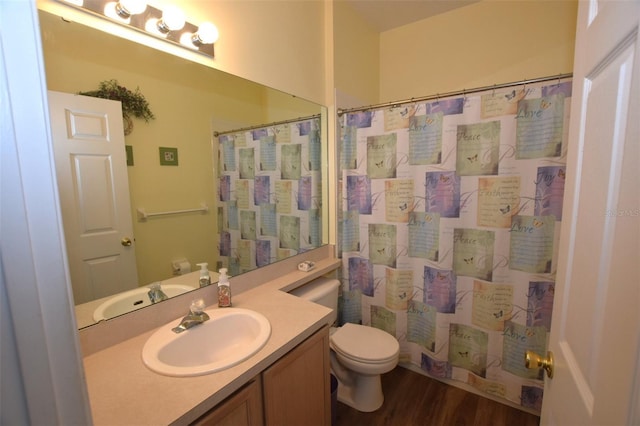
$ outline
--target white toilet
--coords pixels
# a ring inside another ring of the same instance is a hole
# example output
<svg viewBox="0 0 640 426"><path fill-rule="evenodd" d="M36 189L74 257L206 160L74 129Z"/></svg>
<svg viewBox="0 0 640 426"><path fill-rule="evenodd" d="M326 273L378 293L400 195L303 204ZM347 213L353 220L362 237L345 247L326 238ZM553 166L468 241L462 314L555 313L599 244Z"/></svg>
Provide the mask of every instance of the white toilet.
<svg viewBox="0 0 640 426"><path fill-rule="evenodd" d="M376 411L382 405L384 398L381 385L380 375L390 371L397 366L399 355L399 344L395 337L386 332L376 328L349 323L337 328L332 328L330 337L331 357L331 370L338 380L338 400L355 409L364 412ZM319 278L290 292L295 295L333 309L333 313L328 322L332 326L337 318L338 292L340 284L338 280L325 278Z"/></svg>

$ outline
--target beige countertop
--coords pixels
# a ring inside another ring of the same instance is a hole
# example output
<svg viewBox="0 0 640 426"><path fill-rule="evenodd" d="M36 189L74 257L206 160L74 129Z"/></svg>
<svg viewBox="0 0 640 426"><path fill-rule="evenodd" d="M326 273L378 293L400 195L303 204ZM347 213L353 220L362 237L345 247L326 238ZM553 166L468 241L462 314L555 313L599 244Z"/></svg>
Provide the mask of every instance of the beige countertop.
<svg viewBox="0 0 640 426"><path fill-rule="evenodd" d="M254 288L233 296L233 307L253 310L264 315L271 323L271 335L265 346L253 356L238 365L222 371L206 375L193 377L174 377L164 376L151 371L142 363L142 349L146 341L156 329L148 331L85 357L84 365L94 425L141 425L188 424L223 400L323 326L331 313L328 308L300 299L285 292L307 281L303 272L294 271ZM318 272L329 272L337 268L339 261L332 259L320 263ZM174 326L181 318L177 318L168 326ZM208 305L207 309L225 309Z"/></svg>

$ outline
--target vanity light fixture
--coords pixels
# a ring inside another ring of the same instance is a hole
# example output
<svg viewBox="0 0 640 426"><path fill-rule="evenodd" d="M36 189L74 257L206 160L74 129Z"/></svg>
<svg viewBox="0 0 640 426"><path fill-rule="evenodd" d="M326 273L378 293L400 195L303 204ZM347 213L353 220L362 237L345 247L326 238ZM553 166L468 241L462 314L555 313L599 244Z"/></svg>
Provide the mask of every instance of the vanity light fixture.
<svg viewBox="0 0 640 426"><path fill-rule="evenodd" d="M184 12L179 8L173 5L165 6L162 10L152 7L144 0L57 0L57 1L73 7L108 19L119 24L188 48L213 58L214 54L214 44L217 40L219 35L218 30L214 24L208 22L202 23L199 27L186 21Z"/></svg>

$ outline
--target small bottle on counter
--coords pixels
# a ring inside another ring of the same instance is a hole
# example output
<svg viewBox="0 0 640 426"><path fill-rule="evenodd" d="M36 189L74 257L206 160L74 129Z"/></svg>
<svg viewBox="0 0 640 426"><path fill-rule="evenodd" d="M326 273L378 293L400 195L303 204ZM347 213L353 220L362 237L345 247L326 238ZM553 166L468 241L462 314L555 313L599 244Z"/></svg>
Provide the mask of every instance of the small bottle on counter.
<svg viewBox="0 0 640 426"><path fill-rule="evenodd" d="M231 296L231 292L226 268L222 268L219 270L218 293L218 307L232 307Z"/></svg>
<svg viewBox="0 0 640 426"><path fill-rule="evenodd" d="M201 266L199 282L199 286L200 288L205 287L211 284L210 273L209 275L208 267L208 263L200 263L196 265Z"/></svg>

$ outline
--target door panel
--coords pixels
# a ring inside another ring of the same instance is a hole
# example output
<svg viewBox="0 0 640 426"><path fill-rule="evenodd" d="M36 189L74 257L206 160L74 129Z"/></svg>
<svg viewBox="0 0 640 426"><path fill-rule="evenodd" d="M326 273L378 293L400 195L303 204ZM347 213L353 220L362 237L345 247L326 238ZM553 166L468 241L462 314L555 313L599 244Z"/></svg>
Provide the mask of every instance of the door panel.
<svg viewBox="0 0 640 426"><path fill-rule="evenodd" d="M115 232L117 225L113 210L115 210L113 189L115 185L113 180L112 169L112 159L109 155L92 156L72 154L71 159L72 164L73 184L76 191L76 208L80 216L81 230L82 235L86 235L103 232ZM92 190L96 188L100 189L98 191Z"/></svg>
<svg viewBox="0 0 640 426"><path fill-rule="evenodd" d="M585 2L579 4L574 77L574 90L565 193L565 209L568 218L561 235L554 315L550 339L550 348L555 354L556 376L546 381L541 423L564 425L626 424L632 421L630 413L638 402L632 399L640 333L640 289L640 183L638 172L640 161L639 141L640 105L638 24L640 20L640 2Z"/></svg>

